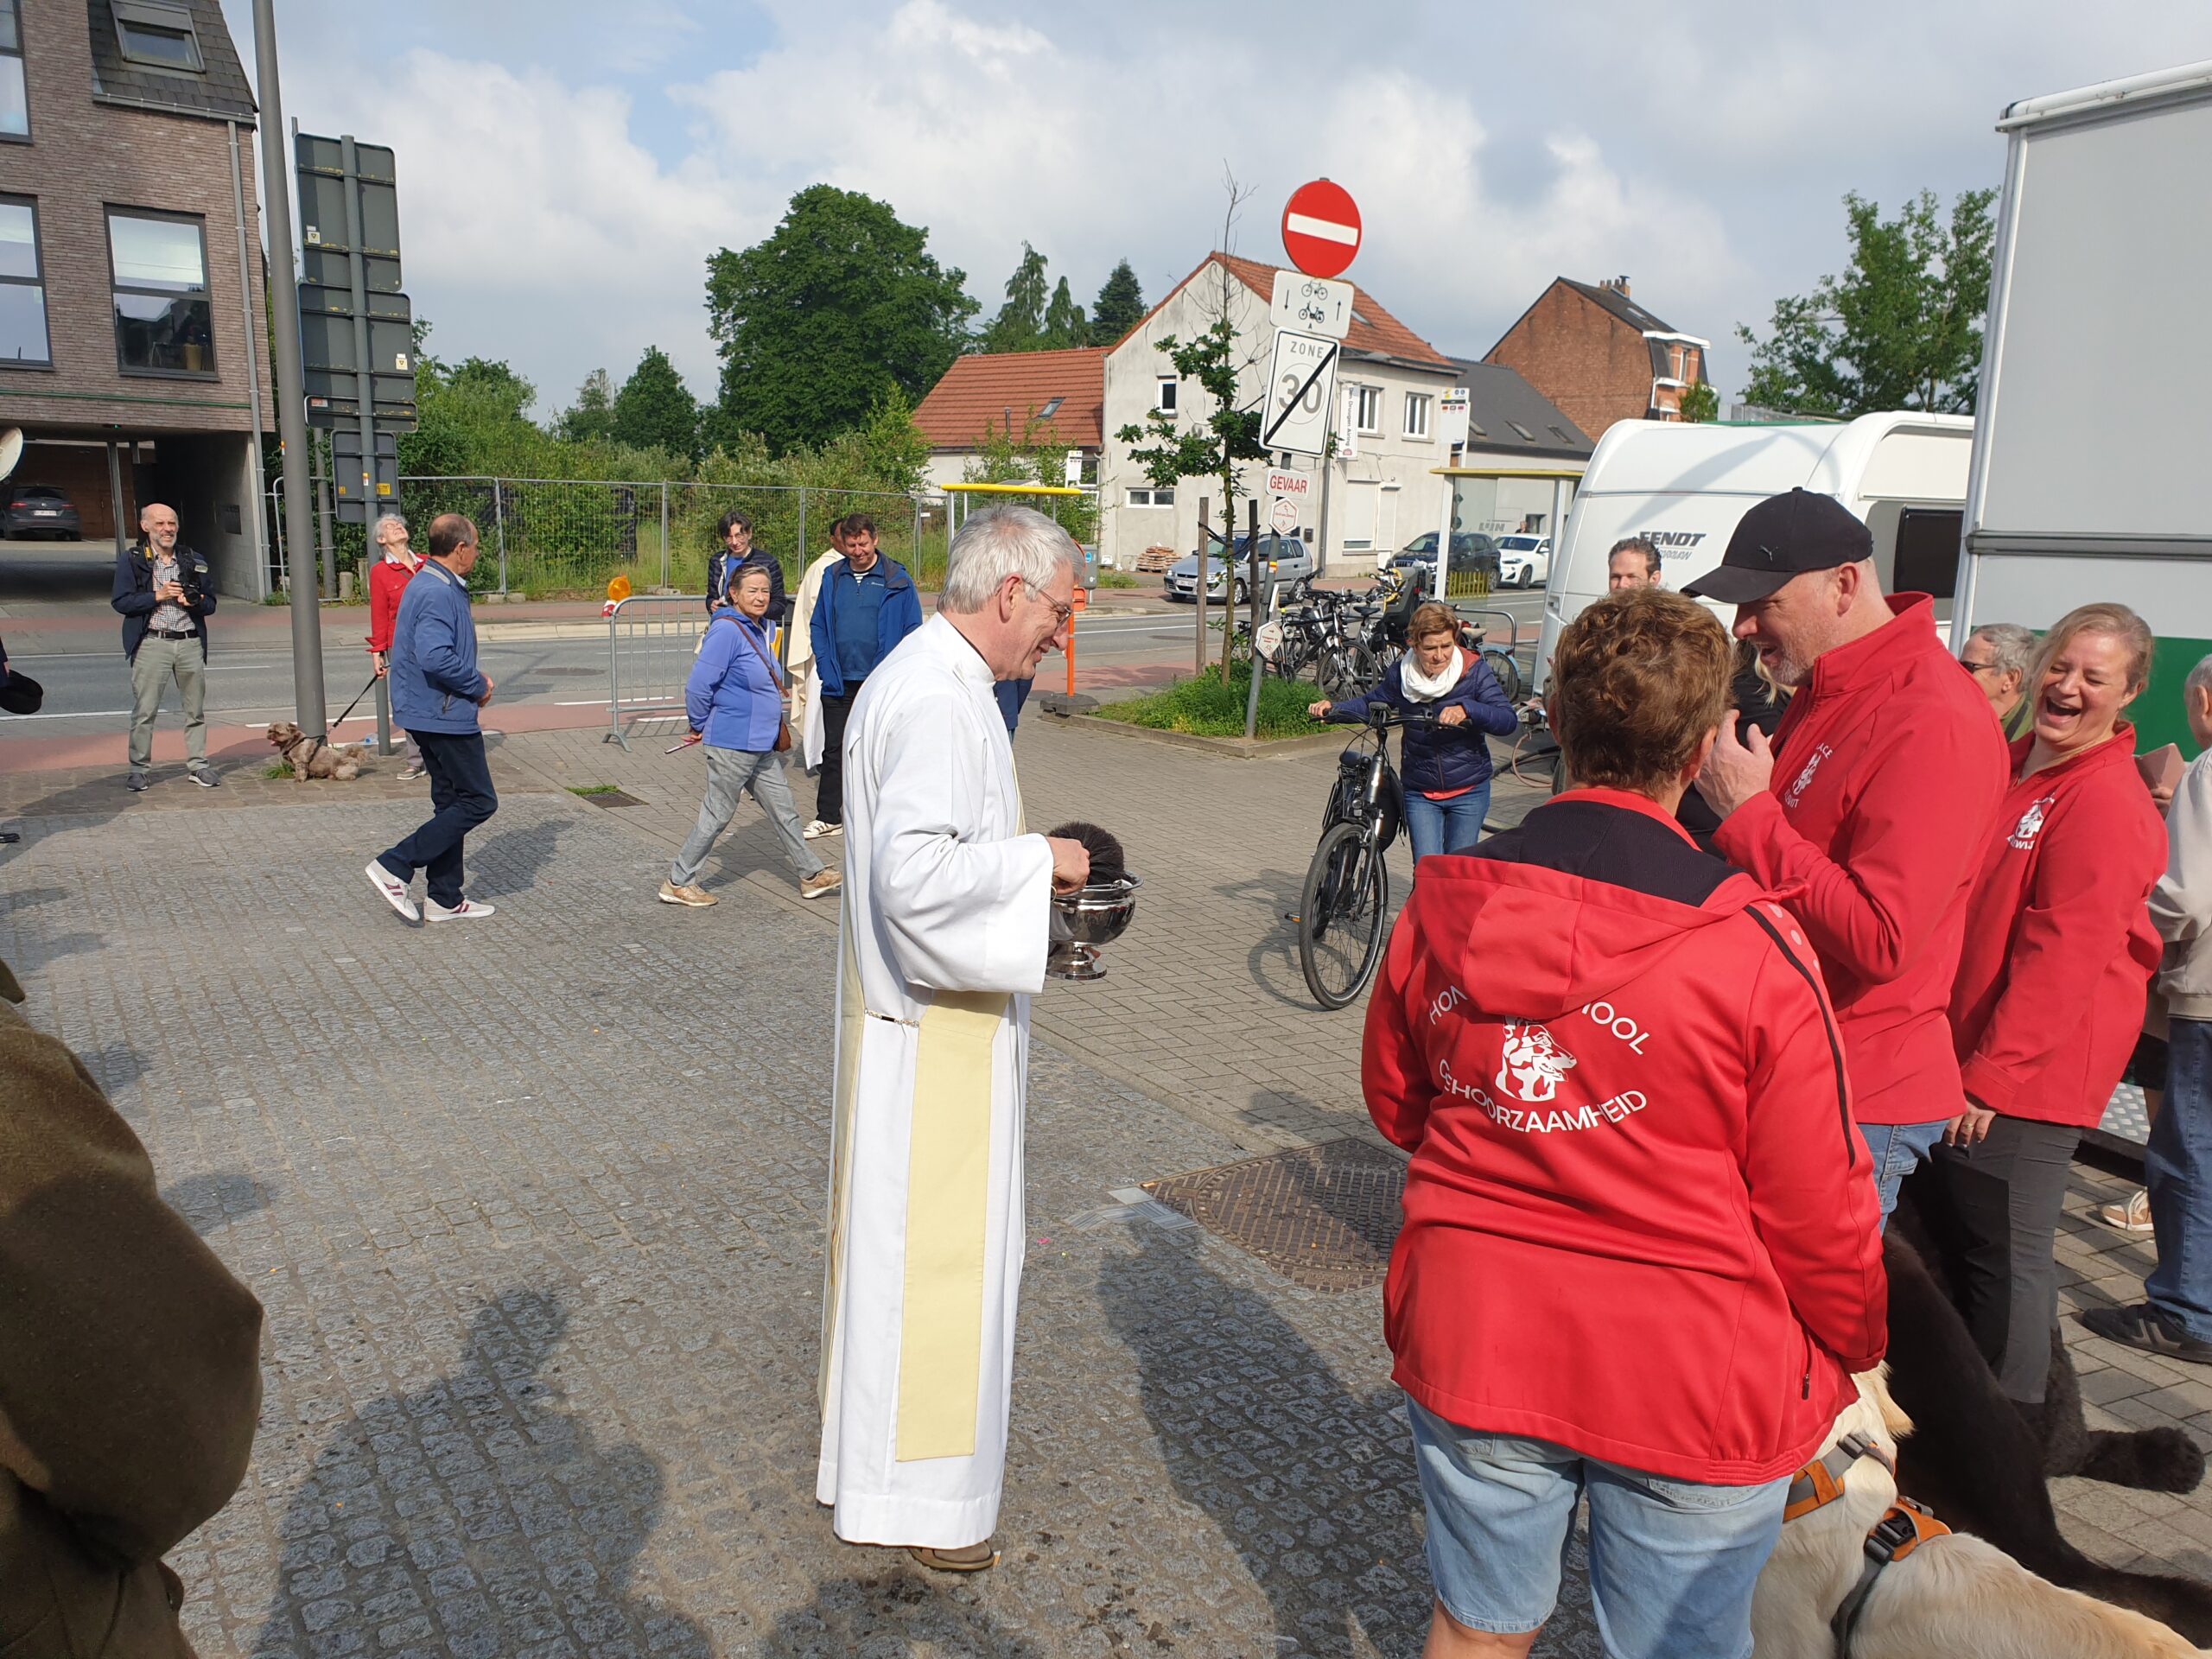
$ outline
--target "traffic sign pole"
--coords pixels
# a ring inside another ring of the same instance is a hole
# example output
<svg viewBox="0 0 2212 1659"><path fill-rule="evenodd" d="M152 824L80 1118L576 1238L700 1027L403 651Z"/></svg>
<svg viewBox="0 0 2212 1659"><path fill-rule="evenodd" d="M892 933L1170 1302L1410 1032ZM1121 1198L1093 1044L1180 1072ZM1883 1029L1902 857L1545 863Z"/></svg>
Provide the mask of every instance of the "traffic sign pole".
<svg viewBox="0 0 2212 1659"><path fill-rule="evenodd" d="M378 468L367 293L357 144L351 134L341 136L349 284L353 303L360 438L365 556L362 575L365 585L378 554L374 537L375 477ZM391 753L388 737L380 744L379 753Z"/></svg>

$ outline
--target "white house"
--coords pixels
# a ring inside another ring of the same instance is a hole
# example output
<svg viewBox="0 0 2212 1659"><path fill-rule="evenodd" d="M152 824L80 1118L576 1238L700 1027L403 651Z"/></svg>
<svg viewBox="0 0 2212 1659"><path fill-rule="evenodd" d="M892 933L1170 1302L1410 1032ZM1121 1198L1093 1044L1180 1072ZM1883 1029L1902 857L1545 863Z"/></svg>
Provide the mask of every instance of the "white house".
<svg viewBox="0 0 2212 1659"><path fill-rule="evenodd" d="M1305 474L1309 486L1284 497L1300 502L1298 525L1333 572L1360 571L1439 522L1447 505L1449 440L1440 435L1439 403L1457 383L1453 363L1388 313L1363 289L1338 360L1338 455L1328 462L1294 457L1289 469ZM1212 413L1210 397L1195 382L1180 380L1157 344L1167 336L1187 344L1225 313L1236 331L1240 404L1258 401L1270 365L1273 334L1269 309L1275 266L1214 252L1105 355L1100 485L1102 562L1130 570L1147 548L1166 547L1179 556L1197 546L1198 501L1209 498L1213 524L1219 523L1218 481L1188 477L1170 490L1154 486L1116 434L1158 409L1172 412L1180 430L1203 424ZM1253 461L1240 470L1238 500L1263 487L1267 466Z"/></svg>
<svg viewBox="0 0 2212 1659"><path fill-rule="evenodd" d="M959 356L914 411L915 423L931 442L931 454L925 473L932 490L964 480L988 434L1001 431L1019 441L1025 434L1079 452L1086 476L1095 474L1099 447L1103 349L1096 348Z"/></svg>

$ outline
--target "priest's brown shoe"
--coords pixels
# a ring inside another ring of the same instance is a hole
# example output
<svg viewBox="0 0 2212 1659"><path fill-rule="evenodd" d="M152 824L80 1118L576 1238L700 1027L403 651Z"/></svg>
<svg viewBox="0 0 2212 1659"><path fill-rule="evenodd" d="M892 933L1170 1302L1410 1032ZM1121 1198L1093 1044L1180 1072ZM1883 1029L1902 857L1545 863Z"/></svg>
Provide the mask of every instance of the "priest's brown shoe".
<svg viewBox="0 0 2212 1659"><path fill-rule="evenodd" d="M999 1564L1001 1557L987 1540L977 1544L950 1549L941 1549L926 1547L910 1547L909 1553L917 1562L933 1570L950 1573L971 1573L988 1570Z"/></svg>

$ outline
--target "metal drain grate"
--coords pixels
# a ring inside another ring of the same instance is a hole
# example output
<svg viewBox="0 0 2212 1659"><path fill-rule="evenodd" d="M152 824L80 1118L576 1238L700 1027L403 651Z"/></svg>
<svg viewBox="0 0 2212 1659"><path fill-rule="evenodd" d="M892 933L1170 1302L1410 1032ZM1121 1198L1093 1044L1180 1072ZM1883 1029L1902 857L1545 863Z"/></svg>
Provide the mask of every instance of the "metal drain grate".
<svg viewBox="0 0 2212 1659"><path fill-rule="evenodd" d="M1153 1197L1250 1254L1297 1285L1319 1291L1344 1291L1379 1284L1387 1272L1391 1247L1400 1229L1405 1164L1391 1154L1363 1141L1339 1141L1143 1184Z"/></svg>
<svg viewBox="0 0 2212 1659"><path fill-rule="evenodd" d="M645 804L640 799L619 789L582 794L582 798L594 804L604 808L613 808L634 806Z"/></svg>

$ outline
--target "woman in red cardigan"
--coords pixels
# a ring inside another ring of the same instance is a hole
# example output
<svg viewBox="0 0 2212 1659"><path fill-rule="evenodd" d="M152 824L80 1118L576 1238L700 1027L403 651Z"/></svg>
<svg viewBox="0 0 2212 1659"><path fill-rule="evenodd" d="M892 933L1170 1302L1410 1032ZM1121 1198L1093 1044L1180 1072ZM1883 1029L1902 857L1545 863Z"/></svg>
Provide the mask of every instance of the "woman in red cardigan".
<svg viewBox="0 0 2212 1659"><path fill-rule="evenodd" d="M2035 1421L2041 1414L2057 1304L2052 1244L2073 1152L2083 1131L2099 1122L2142 1025L2147 982L2161 953L2145 901L2165 868L2166 840L2161 819L2133 764L2133 728L2120 716L2148 679L2153 638L2141 617L2121 605L2091 604L2071 612L2050 630L2027 680L2033 730L2012 746L2012 781L1969 900L1966 940L1948 1011L1969 1109L1951 1125L1935 1162L1948 1202L1937 1219L1968 1324L2006 1394Z"/></svg>
<svg viewBox="0 0 2212 1659"><path fill-rule="evenodd" d="M378 677L385 676L395 620L404 589L423 563L410 548L410 532L404 517L397 513L387 513L378 520L372 535L383 555L369 572L370 632L366 640ZM423 776L424 768L419 748L411 735L404 733L407 765L399 775L403 782Z"/></svg>

